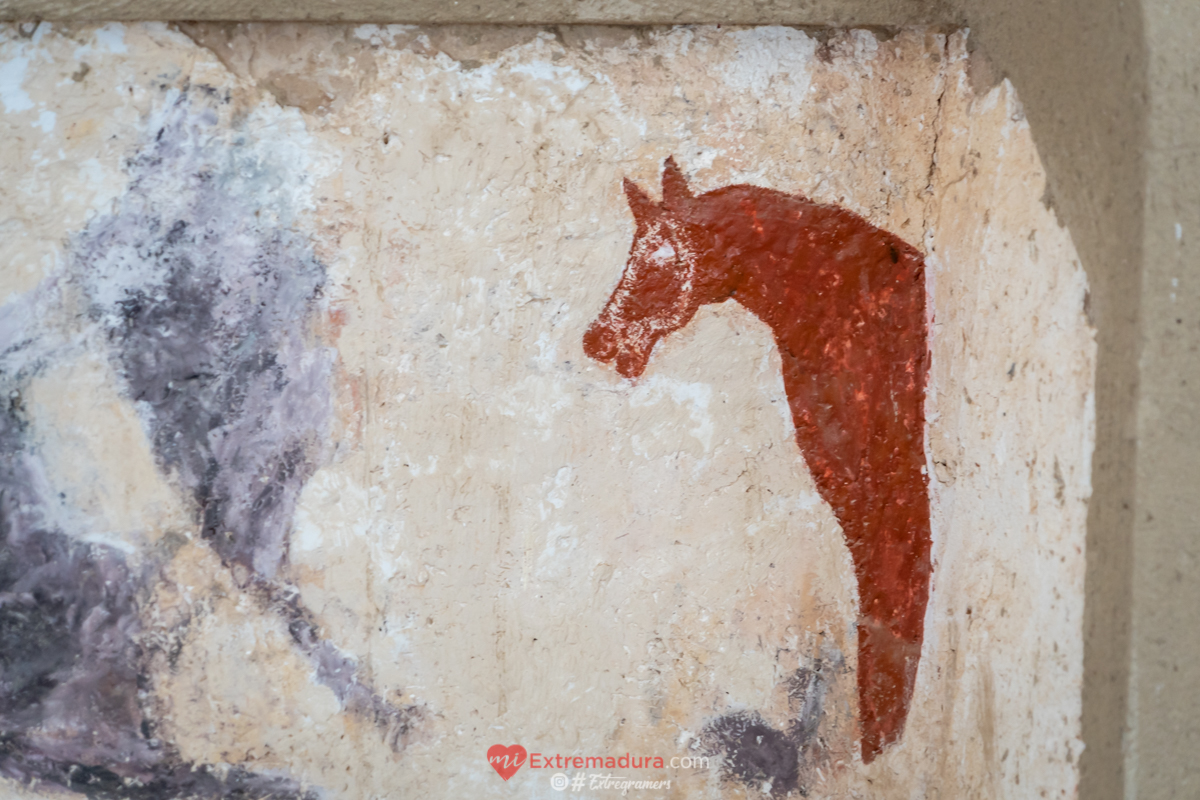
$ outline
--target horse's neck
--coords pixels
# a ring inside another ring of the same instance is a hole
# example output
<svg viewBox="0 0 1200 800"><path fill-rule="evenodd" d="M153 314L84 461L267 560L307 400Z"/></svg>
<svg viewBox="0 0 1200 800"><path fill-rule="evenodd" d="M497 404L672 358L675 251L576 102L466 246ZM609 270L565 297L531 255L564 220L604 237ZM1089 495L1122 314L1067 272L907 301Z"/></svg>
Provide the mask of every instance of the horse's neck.
<svg viewBox="0 0 1200 800"><path fill-rule="evenodd" d="M801 252L806 240L802 234L804 216L816 206L806 200L759 187L735 186L714 195L702 214L711 231L719 231L724 246L711 261L712 269L725 271L736 269L740 275L732 297L774 329L776 336L787 336L787 321L804 312L803 305L813 299L805 289L809 282Z"/></svg>

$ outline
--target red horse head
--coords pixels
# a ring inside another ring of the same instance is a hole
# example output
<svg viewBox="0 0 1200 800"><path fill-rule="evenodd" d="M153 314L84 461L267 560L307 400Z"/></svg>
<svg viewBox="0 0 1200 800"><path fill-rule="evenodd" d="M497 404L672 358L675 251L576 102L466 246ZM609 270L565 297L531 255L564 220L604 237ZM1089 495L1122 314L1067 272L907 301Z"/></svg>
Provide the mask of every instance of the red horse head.
<svg viewBox="0 0 1200 800"><path fill-rule="evenodd" d="M798 442L819 491L840 521L855 567L860 597L858 679L863 759L870 761L902 732L918 668L931 570L928 488L924 452L924 395L928 363L923 260L918 250L846 209L816 204L802 197L747 185L728 186L696 197L672 158L664 163L661 203L656 203L628 179L624 186L637 228L624 273L603 310L584 336L584 352L630 378L641 375L658 340L688 324L702 304L734 298L773 328Z"/></svg>
<svg viewBox="0 0 1200 800"><path fill-rule="evenodd" d="M613 362L621 375L628 378L637 377L644 371L654 347L660 339L688 324L700 306L727 298L732 290L729 276L712 269L706 258L713 248L707 230L690 221L686 211L694 198L673 159L668 158L662 179L663 201L657 204L632 181L625 179L624 187L636 224L636 233L624 273L605 307L584 336L584 349L589 356L603 362Z"/></svg>

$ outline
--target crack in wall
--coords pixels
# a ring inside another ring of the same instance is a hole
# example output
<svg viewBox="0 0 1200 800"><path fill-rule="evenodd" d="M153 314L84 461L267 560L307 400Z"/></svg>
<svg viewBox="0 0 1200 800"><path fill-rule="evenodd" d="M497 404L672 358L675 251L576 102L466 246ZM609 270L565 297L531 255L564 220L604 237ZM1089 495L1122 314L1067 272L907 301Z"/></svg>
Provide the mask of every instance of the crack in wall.
<svg viewBox="0 0 1200 800"><path fill-rule="evenodd" d="M936 227L940 213L940 199L935 192L935 177L938 170L941 139L945 122L944 105L948 82L950 58L950 36L943 36L937 80L939 88L936 104L935 116L932 124L933 138L930 153L930 161L927 176L927 184L924 190L925 198L923 205L924 212L922 220L922 245L927 253L933 251L930 235L932 228ZM931 206L937 210L937 214L931 213Z"/></svg>

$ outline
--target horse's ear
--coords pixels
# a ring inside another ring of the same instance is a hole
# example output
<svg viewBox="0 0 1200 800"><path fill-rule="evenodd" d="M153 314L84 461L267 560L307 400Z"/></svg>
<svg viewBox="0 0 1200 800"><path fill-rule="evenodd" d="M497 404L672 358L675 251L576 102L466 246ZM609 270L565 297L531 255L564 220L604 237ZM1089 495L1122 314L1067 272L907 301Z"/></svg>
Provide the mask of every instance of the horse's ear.
<svg viewBox="0 0 1200 800"><path fill-rule="evenodd" d="M636 222L641 223L650 217L656 209L656 205L646 193L635 183L626 177L624 183L624 190Z"/></svg>
<svg viewBox="0 0 1200 800"><path fill-rule="evenodd" d="M693 198L685 177L672 156L665 160L662 177L663 205L669 208L679 206Z"/></svg>

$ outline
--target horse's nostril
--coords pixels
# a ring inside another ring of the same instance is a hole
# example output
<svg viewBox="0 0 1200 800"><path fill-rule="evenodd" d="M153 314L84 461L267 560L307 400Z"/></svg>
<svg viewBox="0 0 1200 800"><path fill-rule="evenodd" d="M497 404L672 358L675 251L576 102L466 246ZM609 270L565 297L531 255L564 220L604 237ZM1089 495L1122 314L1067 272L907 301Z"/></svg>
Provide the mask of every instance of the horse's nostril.
<svg viewBox="0 0 1200 800"><path fill-rule="evenodd" d="M615 357L617 349L615 337L612 331L596 322L586 332L583 340L584 352L590 357L602 362L610 361Z"/></svg>

